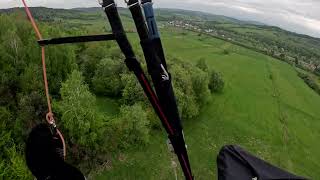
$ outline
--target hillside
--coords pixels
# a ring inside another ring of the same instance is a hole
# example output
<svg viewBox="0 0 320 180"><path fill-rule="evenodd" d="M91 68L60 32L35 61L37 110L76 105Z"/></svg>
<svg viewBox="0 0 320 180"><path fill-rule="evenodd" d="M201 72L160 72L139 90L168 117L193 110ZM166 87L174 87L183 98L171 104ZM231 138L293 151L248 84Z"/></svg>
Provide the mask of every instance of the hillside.
<svg viewBox="0 0 320 180"><path fill-rule="evenodd" d="M208 95L208 103L202 108L198 117L183 121L186 141L187 141L191 164L196 179L216 179L216 155L222 146L228 144L238 144L264 159L278 166L297 174L315 179L320 177L320 157L318 140L320 136L320 96L307 86L298 76L295 68L287 63L264 54L256 52L256 49L244 47L240 44L248 38L254 43L264 42L265 46L269 47L268 41L275 42L277 38L284 44L276 49L287 47L282 53L291 53L290 48L307 49L313 53L316 58L320 45L320 40L315 38L295 34L276 28L236 20L231 18L181 10L173 10L161 9L157 11L163 43L168 57L172 57L180 59L186 63L196 64L199 59L204 59L210 68L220 72L223 76L225 83L224 93ZM151 130L148 145L140 147L135 146L108 154L113 160L105 164L98 175L91 171L93 179L170 179L174 177L169 154L166 145L166 136L163 131ZM33 9L36 16L41 22L41 28L55 25L63 35L68 34L73 31L84 33L98 33L110 30L104 19L103 14L92 9L56 10L52 9L48 11L42 7L41 10ZM78 59L76 61L95 62L94 56L106 55L101 52L105 46L108 53L114 51L116 43L102 44L92 44L92 48L64 46L51 53L59 54L58 58L53 58L58 63L49 63L53 65L66 66L60 58L73 59L64 57L65 50L81 53L74 57ZM176 27L177 23L171 26L169 22L187 21L198 20L197 26L206 26L199 31L206 30L212 26L221 29L221 33L230 32L230 36L222 37L218 34L202 33L183 27ZM99 97L96 105L98 110L104 113L118 115L118 101L111 97ZM135 31L128 11L121 9L121 13L126 29L131 32ZM130 33L128 35L142 62L142 55L136 33ZM256 40L253 36L264 34L264 31L269 33L261 40ZM227 38L238 39L236 44ZM183 179L180 170L178 179ZM112 142L107 141L106 144L111 146ZM243 34L249 34L248 36L241 38ZM177 78L177 74L172 74L173 78ZM302 48L297 44L305 44ZM6 38L2 33L0 38ZM81 48L85 49L85 52L81 52ZM58 71L52 74L59 75ZM79 56L85 54L84 58Z"/></svg>
<svg viewBox="0 0 320 180"><path fill-rule="evenodd" d="M158 20L166 25L174 26L197 32L201 34L207 34L251 49L277 58L311 72L316 71L320 71L320 49L318 48L320 45L320 39L287 31L276 27L264 25L263 23L238 20L230 17L195 11L175 9L156 9L156 15ZM93 7L94 8L78 8L70 10L54 10L46 8L36 8L35 17L43 21L53 21L54 19L61 18L88 20L101 19L101 9ZM119 8L121 15L127 17L131 17L130 13L124 8ZM8 10L0 10L0 12L11 12L18 9L10 9Z"/></svg>
<svg viewBox="0 0 320 180"><path fill-rule="evenodd" d="M199 12L179 10L172 10L160 9L158 12L158 19L169 22L171 26L177 27L181 27L185 29L199 33L199 35L204 34L210 35L217 38L225 40L230 42L274 57L307 70L313 71L320 66L320 39L286 31L277 27L268 26L261 23L241 21L231 18Z"/></svg>

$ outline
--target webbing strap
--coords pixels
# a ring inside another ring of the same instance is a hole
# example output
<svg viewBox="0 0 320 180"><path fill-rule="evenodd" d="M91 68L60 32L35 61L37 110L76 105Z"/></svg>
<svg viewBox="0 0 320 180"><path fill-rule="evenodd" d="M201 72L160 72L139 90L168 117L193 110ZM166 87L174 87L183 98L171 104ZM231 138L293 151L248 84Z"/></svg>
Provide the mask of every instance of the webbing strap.
<svg viewBox="0 0 320 180"><path fill-rule="evenodd" d="M101 35L96 35L78 36L66 37L47 39L39 40L38 43L42 46L54 44L55 45L61 44L76 43L89 42L100 41L104 41L115 40L115 35L111 34L105 34Z"/></svg>

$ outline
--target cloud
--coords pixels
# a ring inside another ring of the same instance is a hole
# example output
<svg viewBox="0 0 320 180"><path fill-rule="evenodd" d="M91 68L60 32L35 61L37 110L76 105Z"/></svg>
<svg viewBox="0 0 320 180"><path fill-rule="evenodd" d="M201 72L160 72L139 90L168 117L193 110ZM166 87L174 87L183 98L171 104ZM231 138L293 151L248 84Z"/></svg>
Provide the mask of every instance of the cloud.
<svg viewBox="0 0 320 180"><path fill-rule="evenodd" d="M258 14L262 14L263 12L258 10L254 8L242 6L232 6L230 7L236 9L247 12L248 13Z"/></svg>
<svg viewBox="0 0 320 180"><path fill-rule="evenodd" d="M305 27L311 30L313 30L317 32L320 32L320 20L306 17L301 15L295 14L282 14L282 18L288 20L286 21L291 22L299 26Z"/></svg>
<svg viewBox="0 0 320 180"><path fill-rule="evenodd" d="M185 9L205 11L215 14L230 16L238 19L255 21L259 21L270 25L274 25L292 31L320 37L320 0L264 0L203 0L154 0L156 8L157 7L176 8ZM98 0L26 0L30 6L43 6L57 8L90 7L98 5ZM20 0L0 0L0 8L5 8L21 6L22 4ZM118 0L117 3L121 6L125 6L124 0Z"/></svg>

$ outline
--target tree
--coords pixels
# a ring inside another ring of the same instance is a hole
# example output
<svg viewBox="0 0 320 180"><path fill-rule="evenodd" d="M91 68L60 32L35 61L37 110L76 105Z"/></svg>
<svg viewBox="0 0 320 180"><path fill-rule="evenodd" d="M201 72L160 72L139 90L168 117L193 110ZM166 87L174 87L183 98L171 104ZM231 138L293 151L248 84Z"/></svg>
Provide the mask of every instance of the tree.
<svg viewBox="0 0 320 180"><path fill-rule="evenodd" d="M81 158L79 153L83 152L86 156L92 157L96 156L98 152L103 152L106 146L102 146L104 142L104 132L105 130L103 125L107 122L106 118L96 110L95 105L95 97L90 92L88 86L84 82L83 78L80 72L75 70L71 74L67 80L67 81L62 84L61 92L61 101L57 102L55 106L61 116L60 126L67 132L67 138L70 145L74 150L74 156Z"/></svg>
<svg viewBox="0 0 320 180"><path fill-rule="evenodd" d="M32 92L33 91L42 91L43 89L43 80L42 71L40 66L35 64L29 64L24 70L22 74L20 75L19 80L19 84L21 92L28 94Z"/></svg>
<svg viewBox="0 0 320 180"><path fill-rule="evenodd" d="M197 67L203 71L206 72L208 72L209 68L207 64L205 59L204 58L200 58L197 63L196 66Z"/></svg>
<svg viewBox="0 0 320 180"><path fill-rule="evenodd" d="M0 164L0 179L20 179L24 180L27 179L31 179L31 174L29 170L27 169L23 155L21 153L19 146L16 145L11 132L12 126L12 122L13 118L12 115L8 109L0 106L0 138L1 136L0 143L0 152L1 150L0 159L1 159Z"/></svg>
<svg viewBox="0 0 320 180"><path fill-rule="evenodd" d="M320 66L318 66L314 71L316 75L320 76Z"/></svg>
<svg viewBox="0 0 320 180"><path fill-rule="evenodd" d="M174 91L177 99L179 112L183 120L191 119L197 116L199 112L200 106L201 105L197 102L197 98L193 86L192 74L193 76L192 70L193 66L192 65L188 63L182 62L181 61L176 59L174 64L170 64L170 71L172 75Z"/></svg>
<svg viewBox="0 0 320 180"><path fill-rule="evenodd" d="M121 79L121 74L125 71L124 68L123 64L118 60L108 58L104 58L106 59L101 60L95 72L95 74L92 80L92 84L95 92L102 95L114 97L112 96L120 96L123 85Z"/></svg>
<svg viewBox="0 0 320 180"><path fill-rule="evenodd" d="M120 109L120 113L118 117L113 120L114 124L114 127L117 129L114 131L115 135L113 136L118 137L119 147L125 149L131 146L136 146L143 145L149 141L149 127L150 123L148 119L147 118L147 114L145 110L143 109L141 104L137 103L131 106L122 106Z"/></svg>
<svg viewBox="0 0 320 180"><path fill-rule="evenodd" d="M47 71L49 84L50 92L52 96L59 96L59 92L61 85L61 83L65 81L70 73L75 69L76 69L75 52L74 48L70 46L63 46L65 47L59 46L53 46L55 47L51 47L47 48L47 61L46 59L47 67Z"/></svg>
<svg viewBox="0 0 320 180"><path fill-rule="evenodd" d="M110 42L101 42L97 43L92 43L86 44L82 46L79 46L77 50L77 63L85 79L86 83L88 83L90 87L91 89L92 87L92 79L94 76L98 65L101 61L103 59L109 57L113 57L112 52L112 50L110 50ZM120 54L120 53L121 52L117 53Z"/></svg>
<svg viewBox="0 0 320 180"><path fill-rule="evenodd" d="M15 133L16 139L18 139L21 143L27 136L28 130L29 130L37 124L43 122L41 123L45 122L45 116L47 112L48 111L44 93L39 91L32 91L29 93L25 93L27 94L21 93L19 94L18 103L18 109L16 117L15 128L14 135Z"/></svg>
<svg viewBox="0 0 320 180"><path fill-rule="evenodd" d="M204 71L196 67L192 69L191 74L192 72L191 77L193 90L195 94L196 99L199 105L201 106L207 102L210 96L209 83L210 79L209 78L209 73L206 71L210 71L208 69L205 71Z"/></svg>
<svg viewBox="0 0 320 180"><path fill-rule="evenodd" d="M146 103L147 98L146 98L143 90L141 86L137 80L134 74L122 74L121 77L121 81L124 82L124 87L122 91L122 96L121 100L123 104L128 105L132 105L140 101L140 102L145 101Z"/></svg>
<svg viewBox="0 0 320 180"><path fill-rule="evenodd" d="M221 93L224 87L224 82L220 74L214 71L212 71L210 77L209 90L210 88L211 92Z"/></svg>

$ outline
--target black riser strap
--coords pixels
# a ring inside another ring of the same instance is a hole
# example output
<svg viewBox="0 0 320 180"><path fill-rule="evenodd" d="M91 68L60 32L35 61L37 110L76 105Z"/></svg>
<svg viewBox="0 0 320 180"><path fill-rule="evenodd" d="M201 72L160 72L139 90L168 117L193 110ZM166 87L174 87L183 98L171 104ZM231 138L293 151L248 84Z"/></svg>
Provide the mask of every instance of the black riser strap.
<svg viewBox="0 0 320 180"><path fill-rule="evenodd" d="M182 133L182 127L179 115L176 101L170 78L170 76L167 71L163 69L161 61L157 54L155 50L154 43L156 41L146 40L142 40L141 44L145 57L149 73L151 75L153 83L154 84L158 99L164 113L168 120L170 124L175 130L175 135L177 134L179 135L176 137L169 133L169 138L171 141L180 163L183 171L185 175L186 179L193 179L192 174L188 157L183 136L178 134L183 134Z"/></svg>
<svg viewBox="0 0 320 180"><path fill-rule="evenodd" d="M165 128L168 134L172 134L172 136L175 132L173 128L170 125L159 103L159 101L146 76L143 71L139 62L134 58L130 58L125 60L127 66L130 71L133 71L137 78L144 91L144 92L152 106L162 123L162 124Z"/></svg>
<svg viewBox="0 0 320 180"><path fill-rule="evenodd" d="M162 108L163 107L151 86L139 63L134 56L132 48L124 32L122 24L115 4L113 0L104 0L105 13L106 13L111 25L112 30L115 35L120 48L126 57L126 63L129 69L132 70L142 86L145 93L152 105L169 135L178 157L180 163L187 180L188 179L193 179L186 150L181 128L173 128L174 123L170 123L170 120L167 119L168 116L165 113ZM136 25L139 32L139 35L142 40L146 40L148 36L148 31L145 23L141 23L144 22L140 6L136 6L137 0L128 1L133 3L130 9L133 15L137 16L135 20ZM161 60L158 58L154 58L156 53L152 53L155 55L149 57L156 59L157 65L161 64ZM163 87L169 89L169 92L170 93L174 96L170 89L171 83L169 80L169 88L164 83ZM154 78L157 79L155 75L154 73ZM179 123L179 118L176 119ZM155 86L159 89L158 85ZM144 52L148 52L145 49ZM174 136L177 134L178 132L178 136ZM159 80L153 81L158 82ZM151 50L154 48L152 46Z"/></svg>
<svg viewBox="0 0 320 180"><path fill-rule="evenodd" d="M100 41L104 41L115 40L115 36L112 34L106 34L104 35L98 35L80 36L68 37L56 38L40 40L38 41L39 45L43 46L46 45L54 45L72 43L78 43L87 42Z"/></svg>
<svg viewBox="0 0 320 180"><path fill-rule="evenodd" d="M117 42L121 50L124 54L126 58L132 58L135 56L131 45L130 44L125 33L117 8L114 2L113 1L109 1L114 3L111 4L104 9L106 10L104 10L109 20L110 25L115 36Z"/></svg>
<svg viewBox="0 0 320 180"><path fill-rule="evenodd" d="M140 42L147 62L147 66L150 74L152 78L153 83L155 86L156 92L159 99L160 104L170 123L173 127L174 127L175 131L182 131L182 128L179 116L178 111L177 105L169 74L160 66L162 65L160 60L158 56L156 56L156 53L153 47L152 41L147 40L147 41Z"/></svg>
<svg viewBox="0 0 320 180"><path fill-rule="evenodd" d="M165 57L163 48L162 43L160 38L156 38L152 40L152 43L157 55L158 55L159 59L160 57L161 62L167 71L167 65Z"/></svg>
<svg viewBox="0 0 320 180"><path fill-rule="evenodd" d="M187 180L189 180L193 179L193 178L192 174L189 160L186 147L185 144L182 132L179 132L181 133L175 135L169 136L169 138L176 154L178 158L181 165L183 171Z"/></svg>
<svg viewBox="0 0 320 180"><path fill-rule="evenodd" d="M137 31L141 40L147 40L149 37L148 33L148 29L140 6L138 0L130 0L128 3L130 12L131 12L133 18L137 29Z"/></svg>

